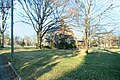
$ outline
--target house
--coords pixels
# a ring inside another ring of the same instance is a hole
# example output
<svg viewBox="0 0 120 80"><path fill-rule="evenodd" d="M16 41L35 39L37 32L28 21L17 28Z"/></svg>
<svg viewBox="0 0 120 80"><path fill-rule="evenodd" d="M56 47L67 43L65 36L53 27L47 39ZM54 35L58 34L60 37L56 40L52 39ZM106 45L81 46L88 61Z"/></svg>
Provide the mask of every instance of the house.
<svg viewBox="0 0 120 80"><path fill-rule="evenodd" d="M81 49L85 48L85 44L84 40L77 40L77 47Z"/></svg>
<svg viewBox="0 0 120 80"><path fill-rule="evenodd" d="M62 42L67 42L68 44L72 43L77 44L77 37L76 39L75 35L73 31L69 26L65 25L64 26L56 27L55 27L48 31L46 35L45 36L44 44L45 46L49 46L53 48L53 47L58 48L58 45ZM63 45L63 47L64 47L64 46Z"/></svg>

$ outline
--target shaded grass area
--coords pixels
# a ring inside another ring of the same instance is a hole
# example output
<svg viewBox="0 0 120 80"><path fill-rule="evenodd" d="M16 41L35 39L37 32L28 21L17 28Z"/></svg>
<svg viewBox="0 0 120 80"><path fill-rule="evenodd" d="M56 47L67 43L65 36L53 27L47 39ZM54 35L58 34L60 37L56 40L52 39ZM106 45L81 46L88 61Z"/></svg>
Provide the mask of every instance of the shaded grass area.
<svg viewBox="0 0 120 80"><path fill-rule="evenodd" d="M77 55L75 50L36 50L34 51L30 51L16 52L14 55L14 59L15 59L13 63L16 69L20 75L23 79L24 80L120 80L120 53L118 52L113 52L106 50L100 50L93 52L90 53L92 54L84 55L81 54ZM10 55L8 54L5 55L9 57L7 58L10 58Z"/></svg>
<svg viewBox="0 0 120 80"><path fill-rule="evenodd" d="M83 65L81 67L81 65L76 68L77 69L70 71L72 72L68 72L64 75L62 76L57 80L120 80L120 54L116 52L106 51L105 51L99 50L101 51L93 52L92 53L87 55L86 57L85 55L85 61Z"/></svg>

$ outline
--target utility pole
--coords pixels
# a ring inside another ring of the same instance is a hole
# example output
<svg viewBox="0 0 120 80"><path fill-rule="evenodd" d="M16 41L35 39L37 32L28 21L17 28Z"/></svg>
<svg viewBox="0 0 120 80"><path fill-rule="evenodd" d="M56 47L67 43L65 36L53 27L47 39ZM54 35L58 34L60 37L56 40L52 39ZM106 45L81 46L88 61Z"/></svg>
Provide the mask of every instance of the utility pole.
<svg viewBox="0 0 120 80"><path fill-rule="evenodd" d="M13 31L13 23L14 25L13 18L13 0L11 0L11 51L12 59L13 61L14 49L14 39L13 36L14 38Z"/></svg>

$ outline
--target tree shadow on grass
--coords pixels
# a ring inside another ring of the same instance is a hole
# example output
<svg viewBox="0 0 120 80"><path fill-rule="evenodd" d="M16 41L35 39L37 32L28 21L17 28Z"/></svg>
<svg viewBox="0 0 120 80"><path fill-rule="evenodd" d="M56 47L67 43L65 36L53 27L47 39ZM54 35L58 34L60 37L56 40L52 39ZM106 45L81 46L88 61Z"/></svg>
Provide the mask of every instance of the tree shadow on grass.
<svg viewBox="0 0 120 80"><path fill-rule="evenodd" d="M91 52L91 54L86 55L85 58L85 62L81 65L79 66L75 69L71 71L64 74L62 74L64 75L60 77L56 80L120 80L120 54L116 52L112 52L108 50L102 50L95 52Z"/></svg>
<svg viewBox="0 0 120 80"><path fill-rule="evenodd" d="M68 51L62 50L37 50L35 51L28 51L16 52L14 55L14 62L12 62L18 72L22 78L24 80L24 79L27 80L35 80L39 77L46 73L51 71L53 67L57 65L60 61L59 59L71 57L77 56L75 54L74 55L72 50L66 50ZM10 54L5 54L8 56L10 56Z"/></svg>

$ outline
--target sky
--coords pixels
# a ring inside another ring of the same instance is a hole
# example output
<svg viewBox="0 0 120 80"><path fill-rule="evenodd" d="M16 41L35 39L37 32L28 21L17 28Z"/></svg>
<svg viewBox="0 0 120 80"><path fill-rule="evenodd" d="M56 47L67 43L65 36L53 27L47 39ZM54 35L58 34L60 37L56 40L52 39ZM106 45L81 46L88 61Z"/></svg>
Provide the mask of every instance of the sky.
<svg viewBox="0 0 120 80"><path fill-rule="evenodd" d="M15 36L19 36L23 37L24 36L29 36L37 34L36 33L33 28L33 27L20 21L20 20L23 18L19 17L19 11L23 11L19 8L19 5L16 5L15 7L16 9L14 11L14 34Z"/></svg>
<svg viewBox="0 0 120 80"><path fill-rule="evenodd" d="M22 37L27 36L31 36L36 35L36 33L32 26L31 26L20 21L22 19L19 15L19 12L22 12L22 10L18 4L15 4L14 9L14 36L18 36ZM11 23L10 25L11 20L8 20L8 27L6 31L6 33L9 33L10 35L11 31L11 27L10 29ZM15 3L16 3L16 2L15 1Z"/></svg>
<svg viewBox="0 0 120 80"><path fill-rule="evenodd" d="M20 37L27 36L36 35L36 33L33 28L33 27L21 22L20 23L20 19L21 19L23 18L19 17L18 13L19 15L19 12L22 12L22 10L18 4L15 5L14 14L14 36L22 36ZM115 11L111 12L113 11L110 12L115 14L114 15L110 15L114 18L113 22L114 21L118 20L117 25L119 25L120 23L120 15L119 17L120 12L120 8L116 8ZM118 0L113 0L116 4L116 5L120 4L120 1ZM78 37L82 34L76 31L75 32L76 36ZM9 22L9 26L6 32L9 32L10 34L10 20ZM120 28L118 28L117 34L120 34Z"/></svg>

